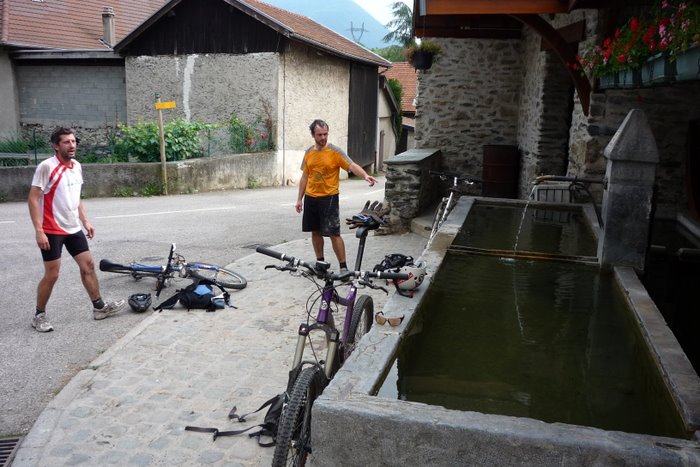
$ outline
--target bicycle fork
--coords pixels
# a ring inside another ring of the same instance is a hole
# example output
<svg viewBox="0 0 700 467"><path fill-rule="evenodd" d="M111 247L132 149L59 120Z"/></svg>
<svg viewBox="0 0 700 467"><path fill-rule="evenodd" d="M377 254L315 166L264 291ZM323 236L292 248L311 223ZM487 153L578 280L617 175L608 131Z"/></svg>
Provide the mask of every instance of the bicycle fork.
<svg viewBox="0 0 700 467"><path fill-rule="evenodd" d="M329 380L332 376L340 335L338 331L335 327L328 323L330 315L330 305L334 292L333 288L327 289L323 293L320 310L316 322L311 324L303 323L299 326L298 337L292 368L296 369L302 364L302 360L307 339L314 330L322 330L326 336L327 348L325 360L322 362L325 375Z"/></svg>

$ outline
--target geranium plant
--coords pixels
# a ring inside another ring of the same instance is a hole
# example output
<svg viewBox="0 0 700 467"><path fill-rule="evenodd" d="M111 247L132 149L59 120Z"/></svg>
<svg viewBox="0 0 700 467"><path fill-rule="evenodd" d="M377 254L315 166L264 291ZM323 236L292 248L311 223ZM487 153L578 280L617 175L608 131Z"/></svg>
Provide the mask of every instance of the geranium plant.
<svg viewBox="0 0 700 467"><path fill-rule="evenodd" d="M639 68L646 59L658 53L668 53L672 59L690 47L700 43L700 5L696 2L673 0L661 0L649 14L641 18L632 17L622 26L616 29L613 35L605 39L602 44L596 45L578 57L579 62L587 74L598 77L614 73L620 71Z"/></svg>

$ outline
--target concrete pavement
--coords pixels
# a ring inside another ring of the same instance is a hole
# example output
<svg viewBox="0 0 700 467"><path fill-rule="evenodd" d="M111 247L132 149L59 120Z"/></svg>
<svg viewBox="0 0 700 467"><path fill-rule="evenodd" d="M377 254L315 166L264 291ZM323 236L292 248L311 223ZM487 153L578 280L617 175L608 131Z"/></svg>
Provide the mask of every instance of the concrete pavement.
<svg viewBox="0 0 700 467"><path fill-rule="evenodd" d="M315 287L305 279L263 267L277 260L254 253L228 266L248 278L248 288L232 293L232 302L236 307L209 313L202 310L187 311L180 307L150 315L70 381L44 410L16 452L12 466L117 465L163 466L181 465L250 466L270 465L273 449L259 447L256 440L244 435L213 440L211 435L183 431L186 425L218 427L223 430L238 429L262 422L265 411L250 417L245 425L227 419L228 411L235 405L240 413L252 411L270 397L284 390L294 350L298 324L304 320L306 300ZM391 252L420 257L426 242L426 238L411 233L400 235L369 235L362 267L369 270ZM310 240L306 239L275 246L277 250L309 260L314 260ZM349 265L354 265L358 240L351 234L344 234ZM380 310L387 299L383 292L364 289L375 299L375 310ZM167 298L175 291L171 288L164 291L160 298ZM327 251L333 267L338 268L333 255ZM119 315L109 319L120 320Z"/></svg>

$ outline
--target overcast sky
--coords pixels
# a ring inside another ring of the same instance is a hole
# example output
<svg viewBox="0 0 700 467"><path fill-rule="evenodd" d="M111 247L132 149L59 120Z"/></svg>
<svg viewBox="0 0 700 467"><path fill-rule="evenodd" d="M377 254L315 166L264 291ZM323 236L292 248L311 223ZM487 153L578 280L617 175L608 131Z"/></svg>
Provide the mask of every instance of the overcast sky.
<svg viewBox="0 0 700 467"><path fill-rule="evenodd" d="M383 25L385 25L393 19L391 6L394 2L399 1L406 3L409 7L413 7L413 0L354 0L354 1L373 16Z"/></svg>

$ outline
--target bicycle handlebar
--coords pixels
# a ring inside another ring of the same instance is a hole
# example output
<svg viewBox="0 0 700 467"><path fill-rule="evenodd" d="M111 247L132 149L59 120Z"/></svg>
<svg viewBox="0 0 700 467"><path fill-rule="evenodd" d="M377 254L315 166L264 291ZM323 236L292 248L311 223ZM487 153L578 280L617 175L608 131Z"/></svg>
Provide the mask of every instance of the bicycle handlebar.
<svg viewBox="0 0 700 467"><path fill-rule="evenodd" d="M452 179L454 184L464 183L469 184L482 183L482 180L475 177L469 176L464 176L460 174L455 173L430 170L429 175L436 176L444 180L448 179L448 178Z"/></svg>
<svg viewBox="0 0 700 467"><path fill-rule="evenodd" d="M410 276L405 273L378 271L350 271L340 274L331 273L328 269L327 263L323 263L325 267L318 267L319 263L310 263L297 258L271 249L263 246L257 246L256 252L278 259L282 261L287 261L294 269L302 265L316 276L322 279L333 280L343 280L352 277L357 277L362 279L371 278L379 278L391 280L407 280Z"/></svg>

